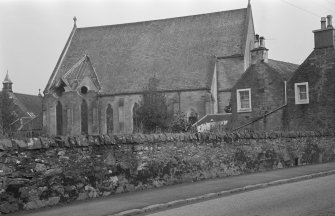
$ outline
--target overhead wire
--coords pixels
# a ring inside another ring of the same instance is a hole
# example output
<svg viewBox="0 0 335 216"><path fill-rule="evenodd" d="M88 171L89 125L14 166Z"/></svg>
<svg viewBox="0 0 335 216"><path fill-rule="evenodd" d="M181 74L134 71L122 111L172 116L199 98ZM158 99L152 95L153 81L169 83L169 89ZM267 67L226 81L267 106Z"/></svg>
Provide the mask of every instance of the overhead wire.
<svg viewBox="0 0 335 216"><path fill-rule="evenodd" d="M291 3L291 2L284 0L280 0L281 2L291 5L291 6L303 11L309 14L317 17L321 17L320 15L308 10L296 5Z"/></svg>
<svg viewBox="0 0 335 216"><path fill-rule="evenodd" d="M329 7L322 5L322 3L320 2L314 2L314 1L312 2L324 9L328 11L333 11L331 12L335 13L335 10L334 10Z"/></svg>

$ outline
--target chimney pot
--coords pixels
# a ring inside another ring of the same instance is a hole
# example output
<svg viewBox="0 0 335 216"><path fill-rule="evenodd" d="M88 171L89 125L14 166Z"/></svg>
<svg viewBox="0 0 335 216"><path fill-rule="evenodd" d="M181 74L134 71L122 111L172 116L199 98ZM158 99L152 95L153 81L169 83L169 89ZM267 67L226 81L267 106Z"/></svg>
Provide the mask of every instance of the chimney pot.
<svg viewBox="0 0 335 216"><path fill-rule="evenodd" d="M254 46L255 44L254 48L259 48L259 36L257 33L255 36L255 43Z"/></svg>
<svg viewBox="0 0 335 216"><path fill-rule="evenodd" d="M321 29L326 29L326 17L321 17Z"/></svg>
<svg viewBox="0 0 335 216"><path fill-rule="evenodd" d="M327 23L327 28L333 28L332 23L332 15L328 15L327 17L328 25Z"/></svg>
<svg viewBox="0 0 335 216"><path fill-rule="evenodd" d="M260 38L260 47L265 48L265 39L262 35Z"/></svg>

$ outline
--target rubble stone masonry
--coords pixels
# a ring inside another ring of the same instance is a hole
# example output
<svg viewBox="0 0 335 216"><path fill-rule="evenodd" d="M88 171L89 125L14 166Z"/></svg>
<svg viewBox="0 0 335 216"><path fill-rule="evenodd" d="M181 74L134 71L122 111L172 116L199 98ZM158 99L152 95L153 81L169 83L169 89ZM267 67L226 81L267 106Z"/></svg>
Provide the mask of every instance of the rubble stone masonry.
<svg viewBox="0 0 335 216"><path fill-rule="evenodd" d="M23 140L7 139L0 139L0 212L4 214L21 210L34 209L81 200L107 196L132 191L137 191L179 183L198 181L205 179L216 178L306 164L331 161L335 159L335 135L333 131L320 132L260 133L235 133L157 134L147 135L139 134L106 136L108 135L57 137L52 138L42 137Z"/></svg>

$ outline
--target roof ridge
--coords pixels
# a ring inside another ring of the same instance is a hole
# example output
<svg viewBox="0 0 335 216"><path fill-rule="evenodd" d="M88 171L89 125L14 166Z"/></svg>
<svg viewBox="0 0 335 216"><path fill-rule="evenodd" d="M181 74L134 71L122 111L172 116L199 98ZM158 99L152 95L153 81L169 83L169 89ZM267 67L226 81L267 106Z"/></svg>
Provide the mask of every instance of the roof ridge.
<svg viewBox="0 0 335 216"><path fill-rule="evenodd" d="M81 30L85 29L94 28L107 27L120 26L129 25L154 22L159 21L163 21L179 19L194 17L201 16L216 14L223 13L233 12L241 10L247 10L247 8L238 8L240 9L235 9L223 11L218 11L214 12L197 14L191 15L182 16L178 17L174 17L157 19L140 21L130 22L122 23L107 25L90 26L86 27L77 27L77 30Z"/></svg>
<svg viewBox="0 0 335 216"><path fill-rule="evenodd" d="M267 59L269 60L277 62L285 63L299 66L301 64L297 64L285 61L278 60L272 59Z"/></svg>
<svg viewBox="0 0 335 216"><path fill-rule="evenodd" d="M39 97L41 96L30 94L21 93L17 92L13 92L13 94L17 94L27 96Z"/></svg>

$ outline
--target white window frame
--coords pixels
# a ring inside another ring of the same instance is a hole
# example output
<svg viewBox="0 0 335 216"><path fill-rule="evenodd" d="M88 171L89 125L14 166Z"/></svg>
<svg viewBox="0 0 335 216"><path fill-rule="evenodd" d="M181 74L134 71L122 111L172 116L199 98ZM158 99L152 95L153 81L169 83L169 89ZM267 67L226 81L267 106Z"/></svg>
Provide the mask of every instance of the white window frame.
<svg viewBox="0 0 335 216"><path fill-rule="evenodd" d="M295 93L295 104L309 104L309 89L308 82L303 82L299 83L295 83L294 85ZM306 87L306 99L302 99L300 98L300 94L298 86L302 86L300 85L305 85Z"/></svg>
<svg viewBox="0 0 335 216"><path fill-rule="evenodd" d="M251 88L247 88L245 89L238 89L236 90L237 98L237 112L250 112L252 111L251 96ZM243 91L248 91L249 95L249 108L243 108L241 107L241 103L240 92L242 92Z"/></svg>

